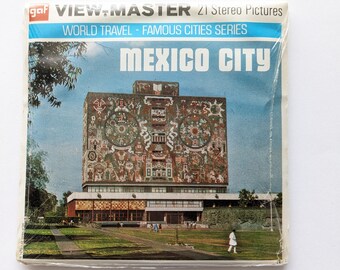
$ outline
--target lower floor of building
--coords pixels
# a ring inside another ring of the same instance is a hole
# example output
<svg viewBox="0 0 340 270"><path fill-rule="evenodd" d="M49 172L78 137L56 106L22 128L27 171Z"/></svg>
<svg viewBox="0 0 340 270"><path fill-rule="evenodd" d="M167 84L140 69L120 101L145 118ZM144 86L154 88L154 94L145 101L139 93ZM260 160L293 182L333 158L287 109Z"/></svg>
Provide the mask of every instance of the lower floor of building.
<svg viewBox="0 0 340 270"><path fill-rule="evenodd" d="M80 193L73 193L68 197L67 208L67 214L68 218L73 218L82 222L100 222L134 224L140 223L141 224L155 223L164 224L176 224L199 223L202 219L202 214L206 208L231 207L239 206L239 198L238 194L217 193L213 194L195 194L173 193L143 193L139 194L133 193L122 193L118 194L112 193L98 193L82 192ZM257 194L256 204L260 205L273 199L266 194Z"/></svg>
<svg viewBox="0 0 340 270"><path fill-rule="evenodd" d="M226 207L234 205L234 203L230 201L217 200L213 201L209 200L204 201L202 200L136 200L138 199L130 200L111 200L96 199L92 200L73 200L68 203L67 208L67 216L83 222L135 222L171 224L183 224L196 222L200 222L202 218L202 213L204 208L217 207Z"/></svg>
<svg viewBox="0 0 340 270"><path fill-rule="evenodd" d="M127 222L126 224L135 222L150 223L173 224L183 224L196 222L200 222L201 218L202 212L185 211L173 211L169 212L165 211L153 211L149 212L141 210L92 210L81 210L76 212L75 218L76 216L78 220L85 222Z"/></svg>

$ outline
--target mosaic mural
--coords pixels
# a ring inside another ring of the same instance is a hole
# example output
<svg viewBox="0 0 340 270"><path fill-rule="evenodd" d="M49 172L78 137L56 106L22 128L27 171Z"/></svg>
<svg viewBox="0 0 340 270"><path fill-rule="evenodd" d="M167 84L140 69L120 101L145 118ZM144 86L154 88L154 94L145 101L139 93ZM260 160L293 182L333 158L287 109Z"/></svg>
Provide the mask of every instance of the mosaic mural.
<svg viewBox="0 0 340 270"><path fill-rule="evenodd" d="M112 183L122 183L126 182L143 183L149 182L156 183L185 183L228 184L228 176L226 128L226 98L204 97L179 97L179 84L175 82L160 82L136 81L133 86L134 94L94 93L88 93L84 105L83 184L91 182Z"/></svg>
<svg viewBox="0 0 340 270"><path fill-rule="evenodd" d="M145 210L146 205L145 201L141 200L108 200L104 201L98 200L100 201L93 200L95 201L85 200L76 200L75 210Z"/></svg>

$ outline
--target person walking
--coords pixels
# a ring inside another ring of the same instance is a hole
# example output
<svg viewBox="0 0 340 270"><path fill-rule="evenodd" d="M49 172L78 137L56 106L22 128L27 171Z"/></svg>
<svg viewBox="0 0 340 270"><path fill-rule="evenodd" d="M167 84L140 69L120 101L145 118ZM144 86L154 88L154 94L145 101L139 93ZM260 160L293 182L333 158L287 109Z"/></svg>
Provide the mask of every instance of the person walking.
<svg viewBox="0 0 340 270"><path fill-rule="evenodd" d="M233 247L234 249L234 253L237 253L236 249L237 243L237 241L235 233L235 228L229 235L229 246L228 250L229 254L232 250Z"/></svg>

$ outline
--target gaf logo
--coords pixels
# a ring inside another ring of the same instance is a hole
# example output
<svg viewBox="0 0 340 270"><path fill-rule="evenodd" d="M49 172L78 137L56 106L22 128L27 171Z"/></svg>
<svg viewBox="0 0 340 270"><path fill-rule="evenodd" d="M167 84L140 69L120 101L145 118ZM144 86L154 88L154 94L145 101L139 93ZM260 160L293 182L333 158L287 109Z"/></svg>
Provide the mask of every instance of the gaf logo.
<svg viewBox="0 0 340 270"><path fill-rule="evenodd" d="M47 21L49 18L49 5L47 4L39 4L41 5L36 5L29 8L29 21Z"/></svg>

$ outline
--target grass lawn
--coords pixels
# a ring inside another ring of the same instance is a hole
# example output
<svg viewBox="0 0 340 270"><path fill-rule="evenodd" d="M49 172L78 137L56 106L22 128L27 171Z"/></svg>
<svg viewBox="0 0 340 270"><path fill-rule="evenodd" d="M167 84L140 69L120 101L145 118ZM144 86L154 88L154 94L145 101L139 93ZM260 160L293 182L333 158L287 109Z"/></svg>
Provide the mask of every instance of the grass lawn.
<svg viewBox="0 0 340 270"><path fill-rule="evenodd" d="M51 230L47 229L26 229L25 232L25 244L23 254L24 252L24 257L30 257L35 258L45 256L56 256L61 255L61 254L56 244L53 236Z"/></svg>
<svg viewBox="0 0 340 270"><path fill-rule="evenodd" d="M142 243L136 243L123 239L122 234L133 236L166 244L176 244L176 229L162 229L158 234L149 229L141 228L124 228L114 229L104 232L88 228L78 227L72 228L60 228L60 231L88 254L97 259L103 258L122 259L126 258L147 259L180 259L180 253L178 258L168 256L174 256L159 246L158 248L148 244L144 246ZM195 250L200 250L212 253L217 255L219 259L234 260L277 260L276 254L279 249L279 242L280 236L278 232L260 231L237 231L236 233L238 244L237 250L239 254L230 254L227 252L229 231L218 229L178 229L178 242L194 246ZM54 237L49 229L27 229L25 232L25 238L24 257L29 258L39 258L49 257L60 258L61 254L56 244Z"/></svg>
<svg viewBox="0 0 340 270"><path fill-rule="evenodd" d="M153 251L144 247L119 238L95 231L88 228L78 228L63 228L59 230L69 238L74 241L74 243L82 249L88 254L95 258L126 255L126 254L142 252L148 253Z"/></svg>
<svg viewBox="0 0 340 270"><path fill-rule="evenodd" d="M278 231L271 232L269 231L247 231L243 232L237 232L239 248L240 253L238 256L242 259L254 259L252 260L263 259L267 260L274 259L278 259L277 253L280 251L280 235ZM281 259L281 253L280 256Z"/></svg>
<svg viewBox="0 0 340 270"><path fill-rule="evenodd" d="M277 260L276 252L280 250L279 241L280 237L279 232L259 231L236 231L238 245L237 249L239 253L230 255L227 251L228 247L228 240L229 232L224 230L212 229L198 229L194 230L180 229L178 231L178 242L186 244L193 245L195 249L214 253L229 258L232 256L239 260ZM119 232L164 243L174 244L176 241L176 236L175 229L162 229L160 233L155 233L147 229L120 228Z"/></svg>
<svg viewBox="0 0 340 270"><path fill-rule="evenodd" d="M32 235L42 235L47 236L45 235L51 236L53 235L50 229L25 229L25 234Z"/></svg>

